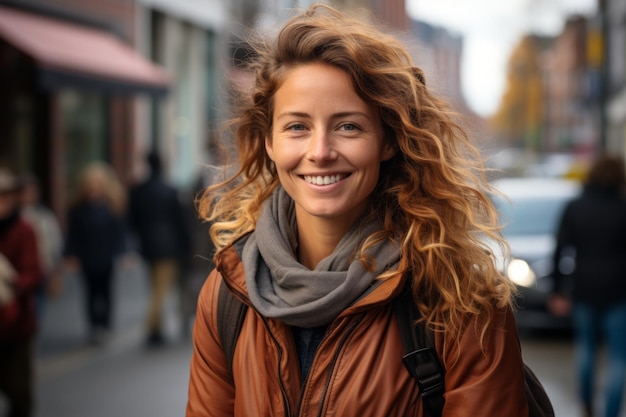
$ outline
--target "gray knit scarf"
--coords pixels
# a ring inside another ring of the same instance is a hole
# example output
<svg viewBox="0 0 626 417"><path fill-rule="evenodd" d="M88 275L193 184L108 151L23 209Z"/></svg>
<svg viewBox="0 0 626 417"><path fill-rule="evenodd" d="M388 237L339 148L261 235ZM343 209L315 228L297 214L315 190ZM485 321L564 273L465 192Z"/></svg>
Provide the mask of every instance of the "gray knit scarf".
<svg viewBox="0 0 626 417"><path fill-rule="evenodd" d="M397 265L400 255L399 247L386 240L368 249L368 255L376 260L376 272L368 272L359 260L353 259L356 250L368 236L380 228L380 224L374 221L363 225L358 221L339 242L333 253L323 260L312 271L296 260L297 232L294 202L280 186L265 203L255 229L245 244L242 257L250 299L255 308L266 317L278 319L290 325L301 327L315 327L328 324L342 311L362 295L376 283L375 278L383 271Z"/></svg>

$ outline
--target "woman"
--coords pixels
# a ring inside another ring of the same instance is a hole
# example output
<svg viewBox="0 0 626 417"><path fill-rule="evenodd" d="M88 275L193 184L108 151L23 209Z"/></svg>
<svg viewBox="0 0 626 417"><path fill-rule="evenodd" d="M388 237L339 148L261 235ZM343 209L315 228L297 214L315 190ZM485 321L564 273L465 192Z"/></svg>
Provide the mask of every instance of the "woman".
<svg viewBox="0 0 626 417"><path fill-rule="evenodd" d="M254 88L235 125L240 167L226 183L210 188L200 204L201 214L214 223L210 231L217 247L216 270L210 274L199 297L194 334L187 416L271 416L275 415L372 416L425 416L416 383L402 365L403 345L390 303L409 285L416 303L435 335L436 347L447 369L444 416L527 416L520 346L510 305L511 285L500 276L482 242L485 235L498 239L496 215L489 201L478 155L443 103L426 88L422 71L412 66L409 55L398 41L326 6L315 6L286 23L275 43L260 42L256 49ZM222 281L248 308L235 349L231 374L217 330L217 296Z"/></svg>
<svg viewBox="0 0 626 417"><path fill-rule="evenodd" d="M102 342L111 327L112 295L112 279L115 259L125 250L125 230L123 216L125 205L125 193L112 168L104 163L96 162L87 166L81 176L76 200L68 215L68 225L65 252L65 269L80 269L84 279L86 292L86 308L90 334L89 338L91 343L98 344Z"/></svg>
<svg viewBox="0 0 626 417"><path fill-rule="evenodd" d="M596 158L587 177L582 194L567 205L562 215L557 236L554 264L559 266L561 258L574 250L576 267L571 277L573 286L570 300L563 272L557 267L553 273L555 280L554 294L550 301L550 308L557 314L563 315L571 312L576 333L576 357L579 386L579 396L585 417L594 416L594 395L599 356L598 351L601 339L607 342L606 398L603 417L616 417L620 415L626 382L626 281L623 276L626 265L626 200L623 194L626 183L626 172L623 159L619 156L603 154Z"/></svg>

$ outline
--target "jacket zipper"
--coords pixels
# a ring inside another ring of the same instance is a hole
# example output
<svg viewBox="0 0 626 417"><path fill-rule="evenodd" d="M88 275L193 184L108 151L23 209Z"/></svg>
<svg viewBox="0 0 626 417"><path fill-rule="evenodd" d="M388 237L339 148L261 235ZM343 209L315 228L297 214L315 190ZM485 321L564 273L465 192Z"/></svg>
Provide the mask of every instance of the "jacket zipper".
<svg viewBox="0 0 626 417"><path fill-rule="evenodd" d="M318 415L319 417L323 416L323 412L325 404L326 398L337 361L341 352L347 341L360 322L361 322L363 317L362 316L351 322L339 344L335 351L333 359L331 363L330 369L328 371L327 379L323 391L322 396L322 400L320 406ZM299 402L298 410L298 414L301 412L300 408L302 404ZM300 400L301 402L302 395Z"/></svg>
<svg viewBox="0 0 626 417"><path fill-rule="evenodd" d="M322 396L322 401L318 415L321 417L323 412L326 396L330 385L330 381L337 361L340 353L348 339L361 321L363 317L362 316L352 321L346 331L346 332L335 352L324 388ZM281 376L280 365L283 355L283 350L270 328L266 318L261 316L265 327L277 349L279 358L277 366L277 373L279 376L279 384L287 417L292 416L287 393ZM295 415L300 415L301 409L302 394L306 388L309 378L307 375L296 409L298 413ZM320 343L321 345L327 337L326 334ZM328 330L327 334L331 332Z"/></svg>
<svg viewBox="0 0 626 417"><path fill-rule="evenodd" d="M283 380L281 376L280 367L283 355L283 350L278 341L271 330L267 321L265 317L263 317L263 322L276 347L278 352L277 373L279 376L279 384L287 417L292 416L289 402L287 392L284 386Z"/></svg>

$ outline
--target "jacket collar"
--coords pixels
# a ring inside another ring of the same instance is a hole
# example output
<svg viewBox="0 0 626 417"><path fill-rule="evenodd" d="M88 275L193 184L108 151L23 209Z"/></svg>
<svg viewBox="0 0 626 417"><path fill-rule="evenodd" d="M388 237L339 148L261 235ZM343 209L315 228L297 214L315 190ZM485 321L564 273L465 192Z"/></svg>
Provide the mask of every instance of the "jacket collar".
<svg viewBox="0 0 626 417"><path fill-rule="evenodd" d="M231 245L224 248L216 255L216 267L228 287L244 302L250 306L250 303L243 265L241 261L241 253L247 239L248 235L245 235ZM403 291L405 279L402 277L396 276L380 282L374 286L341 314L354 314L376 306L387 304Z"/></svg>

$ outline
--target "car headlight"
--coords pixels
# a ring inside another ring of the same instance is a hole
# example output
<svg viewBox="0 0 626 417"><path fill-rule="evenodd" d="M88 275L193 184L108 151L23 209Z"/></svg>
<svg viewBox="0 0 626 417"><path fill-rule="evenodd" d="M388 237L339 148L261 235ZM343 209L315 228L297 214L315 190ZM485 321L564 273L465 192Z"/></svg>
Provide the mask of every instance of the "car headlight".
<svg viewBox="0 0 626 417"><path fill-rule="evenodd" d="M512 259L508 264L506 268L506 276L513 282L518 285L529 287L536 285L536 276L529 264L525 261L521 259Z"/></svg>

